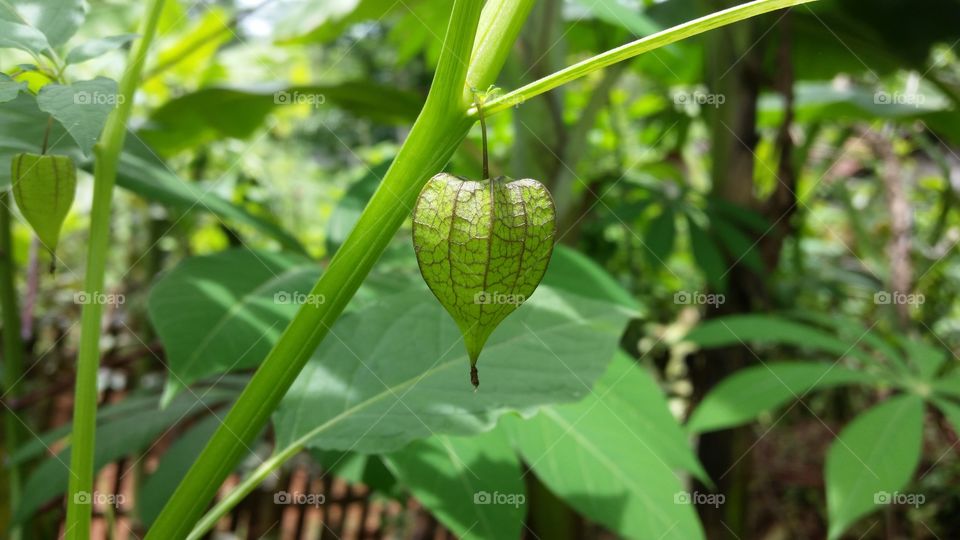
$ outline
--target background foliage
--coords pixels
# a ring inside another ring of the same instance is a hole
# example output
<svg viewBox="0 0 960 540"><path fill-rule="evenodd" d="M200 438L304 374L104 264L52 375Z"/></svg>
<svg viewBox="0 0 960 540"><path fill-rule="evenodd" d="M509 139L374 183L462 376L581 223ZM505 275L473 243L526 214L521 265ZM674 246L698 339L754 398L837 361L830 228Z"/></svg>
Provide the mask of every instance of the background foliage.
<svg viewBox="0 0 960 540"><path fill-rule="evenodd" d="M960 6L953 0L911 2L826 0L764 16L673 45L574 82L489 119L492 173L539 179L551 189L558 208L558 245L542 287L492 335L480 361L483 387L473 394L457 327L421 283L406 224L298 379L237 473L268 482L232 483L237 500L305 467L369 489L369 497L418 505L457 537L800 538L949 538L959 535L956 450L960 428L960 313L956 308L960 111ZM450 8L443 0L313 2L294 0L191 2L167 0L120 159L111 243L95 461L98 471L136 479L133 500L94 509L106 529L142 534L300 305L326 301L307 294L353 227L425 100ZM0 2L0 187L10 187L10 157L19 152L67 154L81 166L78 194L54 254L44 248L15 209L10 254L21 311L25 371L5 380L2 399L9 422L4 445L6 483L24 488L1 496L0 524L36 538L61 533L62 499L68 483L70 385L75 361L91 197L92 149L117 98L116 82L143 8L108 1ZM497 84L514 89L583 58L729 5L722 1L539 0ZM234 532L252 537L292 534L275 504ZM445 170L480 177L480 132L475 127ZM397 536L415 536L415 512L381 528Z"/></svg>

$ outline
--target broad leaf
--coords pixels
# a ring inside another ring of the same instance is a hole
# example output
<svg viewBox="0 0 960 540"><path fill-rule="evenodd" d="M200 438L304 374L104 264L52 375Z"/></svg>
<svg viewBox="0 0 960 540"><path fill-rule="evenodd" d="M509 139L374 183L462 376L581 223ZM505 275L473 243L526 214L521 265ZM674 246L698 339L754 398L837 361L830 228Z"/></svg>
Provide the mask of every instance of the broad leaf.
<svg viewBox="0 0 960 540"><path fill-rule="evenodd" d="M491 429L503 412L530 409L544 404L577 400L586 394L616 348L628 314L616 306L571 295L543 286L491 336L478 366L484 383L473 393L468 376L469 364L456 324L420 284L411 291L383 298L379 304L341 318L288 392L274 416L278 446L283 447L300 440L308 446L371 453L395 450L411 441L436 434L465 435Z"/></svg>
<svg viewBox="0 0 960 540"><path fill-rule="evenodd" d="M22 91L27 89L27 83L15 81L6 75L1 73L0 74L0 104L14 99Z"/></svg>
<svg viewBox="0 0 960 540"><path fill-rule="evenodd" d="M229 371L254 367L260 363L302 303L317 308L326 300L309 294L321 271L319 264L308 258L294 254L236 249L211 255L186 259L156 283L151 290L148 301L149 316L165 348L170 373L165 401L190 384L204 377ZM409 282L409 278L391 272L387 275L376 273L367 279L348 309L354 309L380 294L393 291Z"/></svg>
<svg viewBox="0 0 960 540"><path fill-rule="evenodd" d="M387 123L407 123L416 118L422 104L420 98L411 93L365 81L359 81L326 86L278 86L270 88L206 88L171 100L152 113L149 123L140 133L149 144L164 154L169 154L224 138L247 139L262 125L267 115L277 107L303 104L319 109L340 108L361 117Z"/></svg>
<svg viewBox="0 0 960 540"><path fill-rule="evenodd" d="M78 64L103 55L109 52L119 48L136 39L139 36L135 34L122 34L93 40L85 42L72 49L68 54L65 61L69 64Z"/></svg>
<svg viewBox="0 0 960 540"><path fill-rule="evenodd" d="M37 102L39 109L50 114L63 125L80 147L85 155L89 155L101 132L108 116L118 103L117 85L115 81L101 77L92 80L76 82L68 86L49 84L43 87L37 97Z"/></svg>
<svg viewBox="0 0 960 540"><path fill-rule="evenodd" d="M693 507L684 502L682 485L673 470L697 464L674 421L663 416L669 413L638 397L646 390L660 394L659 389L649 389L652 385L638 367L621 357L596 385L589 397L578 403L544 408L530 420L510 418L505 422L524 460L547 487L581 513L628 538L696 539L705 537Z"/></svg>
<svg viewBox="0 0 960 540"><path fill-rule="evenodd" d="M912 478L920 458L923 422L923 399L914 395L898 395L863 413L846 426L831 446L827 456L825 471L827 506L829 521L829 539L839 538L848 527L875 508L893 493L903 489Z"/></svg>
<svg viewBox="0 0 960 540"><path fill-rule="evenodd" d="M643 306L613 277L593 260L580 252L559 243L555 248L548 270L544 278L543 283L570 293L616 304L637 312L645 311Z"/></svg>
<svg viewBox="0 0 960 540"><path fill-rule="evenodd" d="M942 377L933 382L933 386L936 391L941 394L956 399L960 399L960 369L953 369L955 370Z"/></svg>
<svg viewBox="0 0 960 540"><path fill-rule="evenodd" d="M170 374L168 396L176 390L211 374L255 366L263 359L298 308L297 299L308 300L307 296L320 273L317 263L301 256L242 250L232 250L210 256L190 258L179 265L152 288L148 302L150 318L165 348Z"/></svg>
<svg viewBox="0 0 960 540"><path fill-rule="evenodd" d="M459 538L474 539L520 538L526 509L526 493L522 469L515 453L501 430L494 430L488 433L471 437L453 437L440 435L411 443L403 449L386 457L388 465L397 477L430 512Z"/></svg>
<svg viewBox="0 0 960 540"><path fill-rule="evenodd" d="M935 347L917 339L911 339L905 338L901 340L901 345L906 352L910 362L923 379L932 380L947 359L947 351L941 348Z"/></svg>
<svg viewBox="0 0 960 540"><path fill-rule="evenodd" d="M36 97L26 92L22 92L14 98L6 102L0 102L0 189L9 189L11 174L11 163L13 155L21 152L40 153L49 116L38 109ZM77 159L78 163L82 156L75 142L59 122L54 122L51 127L47 149L49 154L68 155Z"/></svg>
<svg viewBox="0 0 960 540"><path fill-rule="evenodd" d="M948 422L952 425L955 432L960 433L960 405L952 401L946 400L947 399L934 398L932 401L936 406L944 415Z"/></svg>
<svg viewBox="0 0 960 540"><path fill-rule="evenodd" d="M30 26L6 20L0 19L0 48L15 48L35 53L39 53L49 48L49 45L43 33Z"/></svg>
<svg viewBox="0 0 960 540"><path fill-rule="evenodd" d="M817 328L772 315L735 315L708 321L695 327L685 338L704 348L711 348L756 343L775 345L790 345L829 353L838 357L849 356L870 362L870 358L852 344L837 338Z"/></svg>
<svg viewBox="0 0 960 540"><path fill-rule="evenodd" d="M0 2L0 24L4 21L18 23L32 28L42 33L49 46L57 47L67 42L72 37L84 20L86 12L86 3L82 0L21 0ZM0 31L0 36L5 36L6 32ZM47 48L43 46L40 50Z"/></svg>
<svg viewBox="0 0 960 540"><path fill-rule="evenodd" d="M761 414L778 408L796 399L802 399L811 389L831 387L838 385L869 382L870 378L865 374L834 363L812 362L768 362L762 365L742 369L722 381L708 393L693 412L687 424L687 429L693 432L707 432L740 425L753 420Z"/></svg>

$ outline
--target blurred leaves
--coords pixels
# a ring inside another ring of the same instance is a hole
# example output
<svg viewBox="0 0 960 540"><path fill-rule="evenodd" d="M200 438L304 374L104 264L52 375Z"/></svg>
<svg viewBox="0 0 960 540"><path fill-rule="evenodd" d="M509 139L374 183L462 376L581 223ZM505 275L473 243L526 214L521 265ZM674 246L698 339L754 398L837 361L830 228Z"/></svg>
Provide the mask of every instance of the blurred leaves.
<svg viewBox="0 0 960 540"><path fill-rule="evenodd" d="M26 46L20 47L38 53L50 47L59 47L72 37L84 20L86 12L86 3L82 0L27 0L12 2L0 2L0 37L0 47L7 39Z"/></svg>
<svg viewBox="0 0 960 540"><path fill-rule="evenodd" d="M776 409L794 400L802 399L813 389L820 389L840 385L870 382L870 378L863 373L835 363L813 362L791 362L777 361L742 369L720 382L701 400L687 422L687 429L693 432L708 432L732 427L752 421L762 414Z"/></svg>
<svg viewBox="0 0 960 540"><path fill-rule="evenodd" d="M103 55L113 50L120 48L139 37L135 34L122 34L120 35L112 36L90 40L83 43L70 50L65 60L69 64L77 64Z"/></svg>
<svg viewBox="0 0 960 540"><path fill-rule="evenodd" d="M414 94L366 81L357 81L328 86L289 86L266 88L205 88L169 101L153 112L147 125L140 132L141 136L161 153L167 155L225 138L247 139L260 127L269 113L279 106L299 106L320 109L336 107L361 117L384 123L412 123L419 111L421 100Z"/></svg>

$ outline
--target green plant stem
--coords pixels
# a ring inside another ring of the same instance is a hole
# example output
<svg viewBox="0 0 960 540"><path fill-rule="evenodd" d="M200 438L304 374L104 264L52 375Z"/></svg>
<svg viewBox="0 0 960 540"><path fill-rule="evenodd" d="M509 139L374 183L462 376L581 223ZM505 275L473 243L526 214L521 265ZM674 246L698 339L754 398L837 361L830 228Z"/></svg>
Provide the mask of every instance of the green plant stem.
<svg viewBox="0 0 960 540"><path fill-rule="evenodd" d="M653 34L584 60L501 96L484 104L484 111L488 117L541 94L606 67L650 51L723 26L775 10L811 2L817 0L756 0L708 15ZM477 111L475 107L467 112L472 117L476 117Z"/></svg>
<svg viewBox="0 0 960 540"><path fill-rule="evenodd" d="M163 6L163 0L149 0L140 31L141 38L131 50L127 66L120 83L118 106L109 116L102 135L95 147L94 187L86 271L84 282L85 291L90 298L96 298L103 288L108 247L112 197L118 163L126 134L126 123L130 115L146 54L155 33ZM98 389L97 380L102 305L94 301L83 305L81 316L81 334L79 346L73 422L69 486L67 493L67 515L65 537L69 539L86 539L90 537L91 509L90 498L93 491L95 430Z"/></svg>
<svg viewBox="0 0 960 540"><path fill-rule="evenodd" d="M4 190L0 195L0 309L2 309L4 366L3 379L3 391L4 399L16 398L23 371L23 348L17 298L15 287L15 264L13 258L13 248L9 191ZM18 446L22 430L20 422L13 410L7 408L4 428L6 457L14 454ZM18 464L10 464L7 470L10 509L18 506L21 496L21 471ZM10 528L8 532L10 540L18 540L22 538L20 526Z"/></svg>
<svg viewBox="0 0 960 540"><path fill-rule="evenodd" d="M319 308L301 309L279 339L171 498L148 533L147 539L179 539L187 536L224 480L247 450L247 445L265 426L271 414L409 214L426 180L443 168L473 124L466 114L473 98L471 88L487 87L499 72L508 51L501 51L504 42L511 45L533 0L501 0L487 2L485 9L483 0L455 0L436 73L424 107L396 158L347 239L313 289L312 294L322 295L327 301Z"/></svg>

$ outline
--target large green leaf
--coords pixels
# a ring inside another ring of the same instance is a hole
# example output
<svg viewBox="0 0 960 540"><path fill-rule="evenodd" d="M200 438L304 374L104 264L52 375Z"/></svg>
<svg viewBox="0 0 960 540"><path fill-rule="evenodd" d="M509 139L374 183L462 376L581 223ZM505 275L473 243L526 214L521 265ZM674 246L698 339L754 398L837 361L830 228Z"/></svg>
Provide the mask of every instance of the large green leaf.
<svg viewBox="0 0 960 540"><path fill-rule="evenodd" d="M36 97L26 92L21 92L13 99L0 103L0 189L7 189L10 185L12 155L22 152L40 153L49 116L38 108ZM82 160L82 155L76 143L59 122L54 122L51 127L48 142L48 153L75 157L78 163Z"/></svg>
<svg viewBox="0 0 960 540"><path fill-rule="evenodd" d="M723 380L706 395L691 415L686 427L693 432L707 432L744 424L756 418L761 414L775 409L795 399L802 398L811 389L866 382L871 380L865 373L851 370L839 364L816 362L768 362L762 365L743 369Z"/></svg>
<svg viewBox="0 0 960 540"><path fill-rule="evenodd" d="M684 468L702 472L676 423L663 408L662 397L651 401L644 393L662 396L661 392L643 371L625 358L620 358L595 386L590 396L578 403L545 408L529 420L507 419L506 423L521 454L536 475L553 492L583 514L628 538L696 539L705 537L693 507L684 501L682 485L673 471Z"/></svg>
<svg viewBox="0 0 960 540"><path fill-rule="evenodd" d="M483 383L477 393L472 391L468 375L469 365L456 325L424 287L418 284L413 290L388 297L364 310L342 317L294 383L273 417L280 447L298 440L315 447L371 453L395 450L413 440L435 434L465 435L491 429L502 412L531 409L544 404L577 400L585 395L615 350L629 313L609 303L593 301L543 286L492 335L478 365Z"/></svg>
<svg viewBox="0 0 960 540"><path fill-rule="evenodd" d="M49 48L49 45L43 33L28 25L1 19L0 20L0 48L15 48L35 53L39 53Z"/></svg>
<svg viewBox="0 0 960 540"><path fill-rule="evenodd" d="M27 83L15 81L6 75L1 73L0 74L0 103L2 103L15 99L20 92L27 89Z"/></svg>
<svg viewBox="0 0 960 540"><path fill-rule="evenodd" d="M495 539L520 538L526 509L526 492L520 462L501 429L471 437L453 437L440 435L411 443L403 449L386 457L388 465L397 477L430 512L460 539Z"/></svg>
<svg viewBox="0 0 960 540"><path fill-rule="evenodd" d="M94 460L95 470L126 455L133 454L146 447L159 435L171 427L191 417L204 413L232 399L239 393L235 390L207 389L195 394L182 394L163 410L159 410L156 396L153 397L153 406L133 413L114 418L97 427ZM66 490L68 483L70 447L46 460L33 470L24 488L24 496L19 506L15 509L14 522L20 522L32 514L44 503Z"/></svg>
<svg viewBox="0 0 960 540"><path fill-rule="evenodd" d="M825 470L827 505L829 520L829 539L839 538L848 527L894 493L904 488L912 477L920 458L923 422L923 399L914 395L901 395L889 399L858 416L839 435L828 451Z"/></svg>
<svg viewBox="0 0 960 540"><path fill-rule="evenodd" d="M799 323L773 315L755 315L751 314L730 316L711 320L697 326L684 338L704 348L711 348L729 346L739 346L745 343L757 343L773 345L790 345L829 353L837 357L848 356L867 361L872 360L853 344L839 339L815 327Z"/></svg>
<svg viewBox="0 0 960 540"><path fill-rule="evenodd" d="M592 299L610 302L640 313L644 310L643 306L613 277L593 260L578 251L560 244L555 247L548 271L544 278L543 283L570 293L585 296Z"/></svg>
<svg viewBox="0 0 960 540"><path fill-rule="evenodd" d="M117 83L110 79L99 77L88 81L80 81L67 86L55 84L48 84L41 89L37 97L37 103L40 110L48 113L64 126L80 147L85 155L89 155L101 132L108 116L116 107L121 96L117 94Z"/></svg>
<svg viewBox="0 0 960 540"><path fill-rule="evenodd" d="M1 0L0 5L0 22L11 22L27 26L42 34L47 46L57 47L65 43L77 30L84 20L86 9L86 3L82 0ZM41 47L33 50L39 52L48 47ZM0 31L0 36L6 36L5 32Z"/></svg>
<svg viewBox="0 0 960 540"><path fill-rule="evenodd" d="M361 117L380 122L405 124L414 121L423 101L415 94L367 81L357 81L325 86L314 85L282 86L270 88L232 88L210 87L173 99L154 111L148 124L139 132L148 143L162 153L168 154L223 138L247 139L262 125L267 115L277 107L305 103L321 109L340 108Z"/></svg>
<svg viewBox="0 0 960 540"><path fill-rule="evenodd" d="M183 387L212 374L255 366L263 359L298 308L295 299L316 300L306 296L321 272L316 262L298 255L261 252L238 249L207 256L187 259L153 286L148 301L149 316L165 348L170 374L168 396Z"/></svg>

